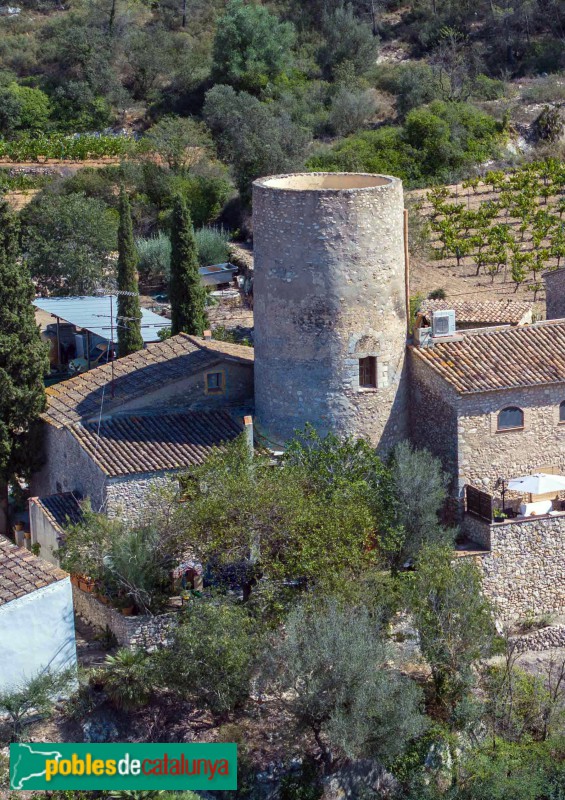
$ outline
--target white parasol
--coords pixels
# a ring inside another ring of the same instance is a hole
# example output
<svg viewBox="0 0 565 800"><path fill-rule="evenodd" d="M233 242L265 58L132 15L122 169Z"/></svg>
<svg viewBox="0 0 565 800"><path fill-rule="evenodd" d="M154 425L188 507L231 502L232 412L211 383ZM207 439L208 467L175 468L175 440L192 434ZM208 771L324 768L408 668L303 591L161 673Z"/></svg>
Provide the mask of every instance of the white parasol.
<svg viewBox="0 0 565 800"><path fill-rule="evenodd" d="M565 477L558 475L554 475L543 473L535 473L537 474L527 475L509 480L507 488L512 491L528 493L532 495L541 495L553 492L565 491Z"/></svg>

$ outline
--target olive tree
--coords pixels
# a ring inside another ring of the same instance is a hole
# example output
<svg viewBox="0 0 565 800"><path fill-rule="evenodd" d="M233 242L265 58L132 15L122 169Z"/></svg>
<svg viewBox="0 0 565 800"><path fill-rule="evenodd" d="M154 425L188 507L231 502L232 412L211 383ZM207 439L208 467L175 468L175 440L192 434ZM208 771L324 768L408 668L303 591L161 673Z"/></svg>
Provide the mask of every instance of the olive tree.
<svg viewBox="0 0 565 800"><path fill-rule="evenodd" d="M314 607L302 605L293 610L286 620L284 637L278 635L265 659L264 674L266 681L276 686L287 709L292 715L298 727L311 732L320 750L326 767L331 768L337 754L353 758L391 759L401 754L408 742L422 732L425 724L420 709L422 697L417 685L390 666L390 653L378 624L363 607L342 608L334 601L328 600Z"/></svg>

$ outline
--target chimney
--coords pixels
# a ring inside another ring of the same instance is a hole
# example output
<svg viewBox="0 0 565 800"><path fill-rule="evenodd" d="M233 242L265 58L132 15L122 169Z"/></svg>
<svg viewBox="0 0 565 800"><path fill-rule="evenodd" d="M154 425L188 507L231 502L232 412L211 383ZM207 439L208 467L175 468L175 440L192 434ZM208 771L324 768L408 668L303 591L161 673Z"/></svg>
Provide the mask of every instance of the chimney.
<svg viewBox="0 0 565 800"><path fill-rule="evenodd" d="M254 431L253 420L252 416L248 415L244 417L244 428L246 439L246 443L249 450L250 455L253 459L254 453Z"/></svg>
<svg viewBox="0 0 565 800"><path fill-rule="evenodd" d="M565 284L565 268L560 268L554 270L543 272L543 278L545 283L546 297L546 320L562 319L565 318L565 298L564 294Z"/></svg>
<svg viewBox="0 0 565 800"><path fill-rule="evenodd" d="M203 333L203 338L206 340L211 340L212 338L212 331L210 330L205 330Z"/></svg>

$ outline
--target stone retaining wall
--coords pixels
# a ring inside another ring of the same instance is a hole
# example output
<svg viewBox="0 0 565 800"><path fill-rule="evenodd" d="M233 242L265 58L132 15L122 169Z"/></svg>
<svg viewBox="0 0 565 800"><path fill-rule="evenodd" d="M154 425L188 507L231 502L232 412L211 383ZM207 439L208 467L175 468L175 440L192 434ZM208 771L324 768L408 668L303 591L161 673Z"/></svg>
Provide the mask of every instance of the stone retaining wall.
<svg viewBox="0 0 565 800"><path fill-rule="evenodd" d="M145 615L135 616L125 616L115 609L102 603L93 595L80 589L73 585L73 603L76 614L95 627L102 631L109 629L116 638L120 646L151 651L169 643L172 631L176 623L177 617L175 612L154 616Z"/></svg>
<svg viewBox="0 0 565 800"><path fill-rule="evenodd" d="M543 614L565 614L565 516L532 518L490 524L466 513L463 523L463 531L471 539L491 548L483 554L473 556L483 575L483 586L486 596L493 602L498 617L503 620L514 620L528 616L538 617Z"/></svg>
<svg viewBox="0 0 565 800"><path fill-rule="evenodd" d="M565 647L565 625L556 625L546 627L518 637L512 638L512 641L515 645L517 652L542 651L560 647Z"/></svg>

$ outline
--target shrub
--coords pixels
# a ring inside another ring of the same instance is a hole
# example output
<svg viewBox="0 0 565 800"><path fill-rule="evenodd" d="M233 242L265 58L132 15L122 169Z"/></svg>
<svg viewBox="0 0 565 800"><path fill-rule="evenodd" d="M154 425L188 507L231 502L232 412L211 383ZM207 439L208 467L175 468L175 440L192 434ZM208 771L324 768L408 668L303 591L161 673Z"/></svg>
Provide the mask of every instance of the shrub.
<svg viewBox="0 0 565 800"><path fill-rule="evenodd" d="M12 735L14 742L19 739L26 724L29 724L32 715L49 715L52 711L58 696L69 688L76 676L75 671L70 669L56 672L47 671L41 672L29 679L22 679L21 683L8 691L0 692L0 712L8 718L12 727Z"/></svg>
<svg viewBox="0 0 565 800"><path fill-rule="evenodd" d="M224 263L228 260L229 254L228 242L230 241L230 235L223 227L211 226L205 226L195 232L196 241L200 266L204 266L222 263Z"/></svg>
<svg viewBox="0 0 565 800"><path fill-rule="evenodd" d="M145 280L161 280L168 282L170 275L171 244L170 239L166 234L159 232L156 236L142 239L136 239L136 245L139 256L139 270L141 278Z"/></svg>
<svg viewBox="0 0 565 800"><path fill-rule="evenodd" d="M434 181L449 182L469 171L474 164L480 163L497 154L504 127L492 117L469 104L435 101L428 106L417 108L409 112L402 127L387 126L348 137L331 149L320 151L307 162L308 168L314 171L322 170L335 171L362 171L397 175L409 186L419 186Z"/></svg>
<svg viewBox="0 0 565 800"><path fill-rule="evenodd" d="M551 143L556 142L560 139L565 129L565 124L563 120L562 114L560 109L556 107L545 106L534 122L534 129L538 138Z"/></svg>
<svg viewBox="0 0 565 800"><path fill-rule="evenodd" d="M148 678L148 670L150 663L150 658L142 651L134 651L124 648L113 655L108 655L98 676L101 680L110 700L119 708L129 711L142 706L147 703L151 695L151 684Z"/></svg>
<svg viewBox="0 0 565 800"><path fill-rule="evenodd" d="M47 126L51 109L48 96L41 90L19 85L13 82L7 88L0 90L0 132L5 135L10 135L17 131L43 131Z"/></svg>
<svg viewBox="0 0 565 800"><path fill-rule="evenodd" d="M486 101L491 101L503 98L506 93L506 85L503 81L491 78L484 74L480 74L473 80L472 93L475 98Z"/></svg>
<svg viewBox="0 0 565 800"><path fill-rule="evenodd" d="M246 611L240 607L226 603L196 600L190 605L181 624L175 630L172 646L158 654L160 682L180 694L208 707L214 714L221 716L243 703L249 695L251 677L257 642L256 629Z"/></svg>
<svg viewBox="0 0 565 800"><path fill-rule="evenodd" d="M375 77L377 87L396 96L397 100L396 106L399 115L402 119L414 108L424 105L436 99L440 99L440 88L434 78L433 71L427 63L416 62L409 65L396 65L384 64L378 66Z"/></svg>
<svg viewBox="0 0 565 800"><path fill-rule="evenodd" d="M360 91L352 91L341 85L333 99L329 116L329 125L338 136L343 136L356 132L366 124L376 112L377 105L374 93L370 90Z"/></svg>

